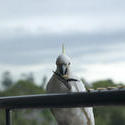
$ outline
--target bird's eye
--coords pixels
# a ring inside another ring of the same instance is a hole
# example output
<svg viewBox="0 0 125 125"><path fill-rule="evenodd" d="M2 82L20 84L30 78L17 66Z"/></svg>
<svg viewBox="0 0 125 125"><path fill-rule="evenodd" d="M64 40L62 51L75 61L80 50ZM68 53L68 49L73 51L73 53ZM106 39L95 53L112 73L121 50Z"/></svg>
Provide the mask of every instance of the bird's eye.
<svg viewBox="0 0 125 125"><path fill-rule="evenodd" d="M71 63L68 63L69 66Z"/></svg>

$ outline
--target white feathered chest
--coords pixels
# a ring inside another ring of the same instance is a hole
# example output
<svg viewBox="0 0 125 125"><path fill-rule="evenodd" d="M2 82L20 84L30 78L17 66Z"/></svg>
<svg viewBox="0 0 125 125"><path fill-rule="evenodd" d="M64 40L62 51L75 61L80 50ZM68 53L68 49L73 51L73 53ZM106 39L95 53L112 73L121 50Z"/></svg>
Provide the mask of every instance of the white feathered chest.
<svg viewBox="0 0 125 125"><path fill-rule="evenodd" d="M91 118L91 114L92 108L83 108L85 109L81 108L55 108L51 110L54 115L58 124L59 125L94 125L94 122L92 122L90 123ZM55 74L54 74L48 83L47 88L47 92L50 93L58 93L71 92L75 92L86 91L85 87L84 87L83 83L78 80L76 81L68 81L68 83L71 87L71 89L69 90L62 81L59 80Z"/></svg>

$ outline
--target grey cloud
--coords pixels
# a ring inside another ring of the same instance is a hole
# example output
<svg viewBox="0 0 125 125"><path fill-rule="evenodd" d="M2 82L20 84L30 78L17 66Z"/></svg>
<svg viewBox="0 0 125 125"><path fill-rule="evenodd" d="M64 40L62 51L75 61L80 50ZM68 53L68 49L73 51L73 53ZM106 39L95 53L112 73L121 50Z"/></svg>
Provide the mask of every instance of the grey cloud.
<svg viewBox="0 0 125 125"><path fill-rule="evenodd" d="M125 24L121 23L119 28L115 29L116 30L112 32L108 31L105 31L105 29L101 29L99 33L95 32L90 33L82 32L76 32L78 31L71 32L69 27L69 31L63 32L59 34L54 33L38 34L32 34L25 32L22 27L16 30L12 36L6 33L7 32L3 33L3 30L9 30L3 28L0 35L0 63L20 65L31 64L50 61L48 59L54 59L60 52L62 41L67 46L69 55L77 57L81 56L81 52L84 55L101 53L110 52L110 49L107 50L106 48L111 45L117 45L120 43L124 45L125 37ZM83 21L86 15L92 19L100 18L104 16L104 19L111 15L116 17L116 20L120 14L120 21L124 18L125 2L124 0L93 0L95 1L89 0L70 0L66 1L58 0L36 0L38 1L30 0L20 0L22 1L16 0L8 0L6 1L1 1L0 8L0 24L2 22L11 20L12 22L16 20L22 20L26 18L33 19L38 16L43 18L48 16L49 17L62 17L66 18L66 16L73 16L72 20L78 17L77 16L83 17ZM90 62L89 58L86 62ZM119 56L117 60L121 59ZM50 22L51 23L51 18L49 18ZM95 27L93 20L92 21L92 22ZM13 31L13 29L8 29ZM106 23L108 23L108 19ZM91 61L92 64L92 58Z"/></svg>
<svg viewBox="0 0 125 125"><path fill-rule="evenodd" d="M55 34L35 35L28 35L22 37L15 36L15 38L6 40L4 42L0 43L0 63L9 64L22 65L29 64L33 64L50 61L51 59L55 59L57 55L61 52L61 44L63 43L66 45L67 51L72 57L80 57L82 53L82 55L103 53L113 51L109 49L107 49L108 46L119 45L120 43L124 45L125 38L124 34L125 32L121 31L123 32L116 32L108 34L103 33L93 34L80 33L64 34ZM80 48L76 51L73 51L78 48ZM91 61L93 59L92 57ZM87 61L90 62L90 60Z"/></svg>
<svg viewBox="0 0 125 125"><path fill-rule="evenodd" d="M79 1L73 0L64 1L60 0L35 0L37 1L31 0L26 0L28 1L23 0L19 1L20 0L7 0L5 1L1 1L0 8L0 15L1 19L6 18L11 18L9 19L16 18L24 18L32 16L34 17L37 16L41 16L64 15L70 15L68 16L75 15L81 15L88 14L92 16L92 14L96 15L96 17L99 13L100 15L103 14L103 16L106 12L106 14L113 13L111 14L123 13L125 9L124 7L125 3L125 1L123 0L100 0L93 0L95 1L87 0L89 1L83 0L77 0Z"/></svg>
<svg viewBox="0 0 125 125"><path fill-rule="evenodd" d="M25 69L27 65L32 67L33 65L42 64L47 64L46 69L42 72L48 74L50 71L48 64L52 64L55 60L59 53L61 53L61 44L64 43L66 47L66 53L73 58L77 72L84 70L84 72L88 72L88 69L81 69L82 65L91 63L92 64L102 62L100 63L105 63L124 62L125 48L124 50L125 42L125 18L124 14L125 10L125 0L69 0L65 1L59 0L7 0L3 1L1 0L0 3L0 65L3 66L3 70L7 69L6 64L12 64L12 68L17 66L17 71L15 71L15 74L19 74L18 66L24 66L24 72L29 70ZM41 69L35 69L40 71L40 76L37 74L36 76L40 78L42 73ZM67 29L62 29L64 25ZM39 31L34 32L34 28ZM91 78L91 72L90 75Z"/></svg>

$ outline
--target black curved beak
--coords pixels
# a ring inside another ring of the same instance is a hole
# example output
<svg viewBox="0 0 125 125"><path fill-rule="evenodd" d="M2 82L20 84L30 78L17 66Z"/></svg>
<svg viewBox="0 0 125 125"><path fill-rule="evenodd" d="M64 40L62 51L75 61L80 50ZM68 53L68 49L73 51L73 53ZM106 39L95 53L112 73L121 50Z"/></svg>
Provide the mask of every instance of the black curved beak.
<svg viewBox="0 0 125 125"><path fill-rule="evenodd" d="M65 65L60 65L60 74L63 76L67 74L67 66Z"/></svg>

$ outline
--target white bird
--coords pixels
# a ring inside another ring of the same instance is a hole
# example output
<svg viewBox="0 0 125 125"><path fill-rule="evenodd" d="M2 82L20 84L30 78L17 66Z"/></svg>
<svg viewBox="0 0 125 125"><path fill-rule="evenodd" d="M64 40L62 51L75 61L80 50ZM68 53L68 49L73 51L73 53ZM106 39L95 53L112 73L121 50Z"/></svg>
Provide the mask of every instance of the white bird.
<svg viewBox="0 0 125 125"><path fill-rule="evenodd" d="M80 80L73 76L71 72L70 67L71 61L70 63L70 58L64 54L64 45L63 47L63 53L60 55L58 57L56 61L57 68L53 75L49 81L47 85L47 92L50 93L56 93L73 92L82 92L86 91L86 89L84 85ZM53 114L54 115L58 125L95 125L95 122L93 112L93 108L54 108L51 110ZM64 82L67 81L69 82Z"/></svg>

